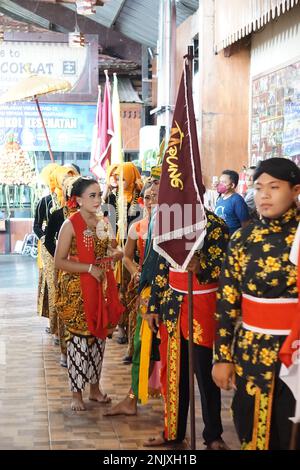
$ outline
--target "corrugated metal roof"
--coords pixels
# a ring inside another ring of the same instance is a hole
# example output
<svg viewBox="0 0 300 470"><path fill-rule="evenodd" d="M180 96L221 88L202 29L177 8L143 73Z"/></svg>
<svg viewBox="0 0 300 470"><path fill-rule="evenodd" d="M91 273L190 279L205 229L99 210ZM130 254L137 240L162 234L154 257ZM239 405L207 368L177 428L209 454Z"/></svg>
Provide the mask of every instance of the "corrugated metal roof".
<svg viewBox="0 0 300 470"><path fill-rule="evenodd" d="M96 13L88 17L92 20L95 21L104 26L110 29L118 16L121 9L126 0L108 0L103 6L99 6L95 7ZM76 10L75 4L63 3L63 7L64 6L74 11Z"/></svg>
<svg viewBox="0 0 300 470"><path fill-rule="evenodd" d="M158 29L159 19L158 15L159 11L159 0L127 0L124 5L117 20L115 27L118 31L140 43L151 46L156 46L158 35Z"/></svg>
<svg viewBox="0 0 300 470"><path fill-rule="evenodd" d="M118 76L118 87L119 97L120 103L137 103L142 104L143 102L140 98L137 92L134 88L130 79L129 78L125 78ZM104 90L105 81L105 78L103 74L99 79L99 83Z"/></svg>
<svg viewBox="0 0 300 470"><path fill-rule="evenodd" d="M0 11L12 18L14 18L17 20L24 21L28 23L34 24L46 29L50 30L50 22L36 14L16 4L10 0L0 0Z"/></svg>
<svg viewBox="0 0 300 470"><path fill-rule="evenodd" d="M118 87L120 102L133 103L143 103L143 102L140 98L137 92L133 87L131 80L127 78L122 78L118 77Z"/></svg>
<svg viewBox="0 0 300 470"><path fill-rule="evenodd" d="M149 46L156 47L158 37L159 7L159 0L107 0L104 6L96 7L96 14L90 16L89 18L108 28L112 27L126 36L142 44ZM199 5L199 0L178 0L176 4L177 6L177 24L180 24L198 9ZM64 4L66 7L74 10L74 5Z"/></svg>
<svg viewBox="0 0 300 470"><path fill-rule="evenodd" d="M199 0L177 0L177 23L178 25L182 23L184 21L191 15L197 11L199 7Z"/></svg>

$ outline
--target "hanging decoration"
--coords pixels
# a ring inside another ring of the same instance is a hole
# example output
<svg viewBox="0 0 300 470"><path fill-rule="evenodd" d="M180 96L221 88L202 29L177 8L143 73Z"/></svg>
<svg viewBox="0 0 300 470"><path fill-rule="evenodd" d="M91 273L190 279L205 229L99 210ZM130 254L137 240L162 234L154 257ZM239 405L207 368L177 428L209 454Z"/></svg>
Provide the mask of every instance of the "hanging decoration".
<svg viewBox="0 0 300 470"><path fill-rule="evenodd" d="M91 15L96 13L96 7L95 9L96 1L97 0L76 0L76 8L77 14L86 16Z"/></svg>

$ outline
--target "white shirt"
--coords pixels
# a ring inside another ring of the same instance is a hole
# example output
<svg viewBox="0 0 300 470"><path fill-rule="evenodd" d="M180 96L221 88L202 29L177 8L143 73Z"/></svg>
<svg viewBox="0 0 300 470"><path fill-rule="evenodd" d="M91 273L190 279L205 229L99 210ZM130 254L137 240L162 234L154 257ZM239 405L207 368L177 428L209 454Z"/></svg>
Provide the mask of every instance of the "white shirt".
<svg viewBox="0 0 300 470"><path fill-rule="evenodd" d="M300 224L299 222L298 228L296 232L295 238L291 249L290 256L290 260L293 264L297 265L298 263L299 250L300 242Z"/></svg>

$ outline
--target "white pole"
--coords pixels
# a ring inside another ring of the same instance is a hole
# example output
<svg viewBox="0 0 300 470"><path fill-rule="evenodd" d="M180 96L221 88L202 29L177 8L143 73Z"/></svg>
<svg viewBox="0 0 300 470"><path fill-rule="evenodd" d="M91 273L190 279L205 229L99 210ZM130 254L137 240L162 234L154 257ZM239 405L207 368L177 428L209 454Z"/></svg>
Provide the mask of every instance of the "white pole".
<svg viewBox="0 0 300 470"><path fill-rule="evenodd" d="M174 103L175 105L175 85L176 39L176 5L175 0L160 0L160 7L159 37L158 46L158 94L157 105L158 109L164 108L164 112L158 112L157 120L157 124L166 128L166 142L168 139L172 122Z"/></svg>

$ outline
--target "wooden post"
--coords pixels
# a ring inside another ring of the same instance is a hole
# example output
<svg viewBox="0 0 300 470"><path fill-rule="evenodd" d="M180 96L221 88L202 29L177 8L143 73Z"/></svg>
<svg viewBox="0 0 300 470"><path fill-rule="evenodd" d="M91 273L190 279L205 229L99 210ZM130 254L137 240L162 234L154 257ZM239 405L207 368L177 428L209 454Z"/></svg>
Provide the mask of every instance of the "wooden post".
<svg viewBox="0 0 300 470"><path fill-rule="evenodd" d="M297 440L298 434L300 431L300 423L296 422L298 423L293 423L292 426L291 437L289 450L297 450Z"/></svg>

